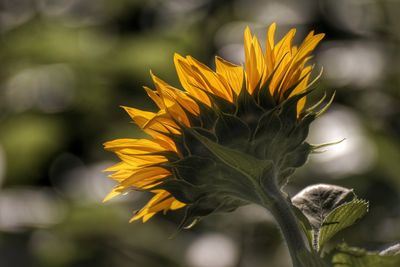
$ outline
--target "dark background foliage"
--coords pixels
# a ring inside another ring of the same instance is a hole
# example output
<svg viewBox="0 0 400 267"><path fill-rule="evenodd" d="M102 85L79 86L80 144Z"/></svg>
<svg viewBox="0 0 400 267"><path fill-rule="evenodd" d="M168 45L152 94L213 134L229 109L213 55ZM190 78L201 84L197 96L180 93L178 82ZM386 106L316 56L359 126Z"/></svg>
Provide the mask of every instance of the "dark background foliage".
<svg viewBox="0 0 400 267"><path fill-rule="evenodd" d="M370 213L355 226L339 235L338 239L370 249L381 249L400 240L400 23L400 2L396 0L271 0L235 1L187 0L120 0L116 1L96 0L0 0L0 267L81 267L100 266L177 267L181 266L202 267L289 266L288 253L270 214L257 207L249 206L230 214L214 215L201 222L192 229L174 235L183 212L159 216L147 223L127 223L133 211L141 206L150 196L138 193L131 193L105 204L100 202L113 185L102 170L117 160L111 153L103 151L102 143L116 138L144 136L118 106L125 105L149 109L155 108L145 95L141 85L151 85L149 69L174 85L178 85L173 63L173 53L190 54L213 67L213 56L218 55L237 63L243 63L242 33L247 24L264 40L267 26L273 21L277 21L279 38L291 27L297 27L297 42L311 29L328 34L314 55L317 68L325 67L318 94L338 92L331 110L318 120L311 129L310 142L317 143L347 139L340 144L329 148L327 152L312 156L308 164L296 173L286 190L293 194L312 183L331 183L354 188L359 197L370 200Z"/></svg>

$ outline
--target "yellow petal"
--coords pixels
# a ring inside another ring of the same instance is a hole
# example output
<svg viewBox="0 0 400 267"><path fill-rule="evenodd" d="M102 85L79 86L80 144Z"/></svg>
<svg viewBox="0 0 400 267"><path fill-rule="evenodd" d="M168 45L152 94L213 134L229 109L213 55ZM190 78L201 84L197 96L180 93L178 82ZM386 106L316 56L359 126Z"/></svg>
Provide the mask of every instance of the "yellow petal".
<svg viewBox="0 0 400 267"><path fill-rule="evenodd" d="M153 74L152 73L152 77L157 89L163 103L164 109L166 113L167 113L176 120L182 122L185 126L190 126L189 121L184 110L183 111L184 106L182 106L178 100L178 96L173 87L169 85L165 82Z"/></svg>
<svg viewBox="0 0 400 267"><path fill-rule="evenodd" d="M145 86L143 87L148 95L160 109L165 109L164 103L163 102L160 96L156 92Z"/></svg>
<svg viewBox="0 0 400 267"><path fill-rule="evenodd" d="M275 43L274 39L276 30L276 22L272 23L268 29L266 44L266 53L265 57L266 65L266 77L267 79L272 72L273 72L275 63L275 59L273 53Z"/></svg>
<svg viewBox="0 0 400 267"><path fill-rule="evenodd" d="M168 84L164 81L152 73L152 78L157 89L159 95L164 105L170 108L177 104L177 103L188 111L194 114L199 114L199 109L196 103L189 97L188 97L186 93Z"/></svg>
<svg viewBox="0 0 400 267"><path fill-rule="evenodd" d="M171 175L171 173L167 170L163 168L159 167L147 167L142 169L141 169L134 173L128 178L121 182L120 185L125 187L134 186L138 181L147 180L153 181L161 179Z"/></svg>
<svg viewBox="0 0 400 267"><path fill-rule="evenodd" d="M166 149L162 146L157 141L148 139L136 139L125 138L121 139L117 139L110 141L104 143L104 149L112 151L116 151L129 148L144 152L156 152L165 151Z"/></svg>
<svg viewBox="0 0 400 267"><path fill-rule="evenodd" d="M161 156L142 156L126 154L118 152L115 152L118 157L123 161L130 165L134 168L152 165L165 162L168 160L165 157Z"/></svg>
<svg viewBox="0 0 400 267"><path fill-rule="evenodd" d="M103 203L108 201L117 196L121 194L121 187L117 186L118 187L113 188L111 192L109 192L103 200Z"/></svg>
<svg viewBox="0 0 400 267"><path fill-rule="evenodd" d="M184 89L197 99L202 102L211 107L211 103L207 95L200 89L201 85L193 76L193 71L190 66L186 59L178 54L174 54L174 62L179 79Z"/></svg>
<svg viewBox="0 0 400 267"><path fill-rule="evenodd" d="M143 222L145 222L155 215L158 212L152 211L150 211L151 207L164 200L169 197L170 194L166 191L162 190L158 190L157 192L155 189L154 193L157 193L153 197L137 214L131 218L130 222L132 222L141 218Z"/></svg>
<svg viewBox="0 0 400 267"><path fill-rule="evenodd" d="M130 177L138 170L143 167L138 167L135 169L129 169L119 170L108 176L110 177L110 178L119 182L120 182Z"/></svg>
<svg viewBox="0 0 400 267"><path fill-rule="evenodd" d="M157 113L146 111L140 110L135 108L122 106L128 114L133 120L140 128L144 128L146 124L157 116Z"/></svg>
<svg viewBox="0 0 400 267"><path fill-rule="evenodd" d="M161 110L157 113L150 112L137 109L129 107L123 107L138 126L144 130L148 134L157 139L162 139L168 141L166 136L161 133L170 133L179 134L180 132L178 125L174 122L164 110Z"/></svg>
<svg viewBox="0 0 400 267"><path fill-rule="evenodd" d="M299 60L303 59L309 55L315 48L323 38L324 38L325 34L321 34L313 35L313 32L310 32L310 33L303 42L301 46L299 48L296 56Z"/></svg>
<svg viewBox="0 0 400 267"><path fill-rule="evenodd" d="M239 95L242 88L243 84L244 71L242 67L229 62L219 57L215 57L216 69L216 73L220 74L228 83L233 91L234 91L236 95Z"/></svg>
<svg viewBox="0 0 400 267"><path fill-rule="evenodd" d="M280 61L284 56L284 55L288 53L291 54L291 50L293 39L295 35L296 31L296 29L291 29L276 45L273 50L275 55L275 58L276 62Z"/></svg>
<svg viewBox="0 0 400 267"><path fill-rule="evenodd" d="M131 166L130 165L124 162L120 162L118 163L113 165L105 169L104 172L112 172L117 171L123 169L127 169Z"/></svg>
<svg viewBox="0 0 400 267"><path fill-rule="evenodd" d="M186 204L175 199L172 203L170 209L173 210L179 209L185 206L186 206Z"/></svg>
<svg viewBox="0 0 400 267"><path fill-rule="evenodd" d="M260 45L258 40L256 36L252 36L250 29L246 27L244 35L245 59L245 66L247 82L247 89L251 94L255 90L256 86L262 86L262 83L265 79L265 61L263 53Z"/></svg>
<svg viewBox="0 0 400 267"><path fill-rule="evenodd" d="M194 71L199 82L205 90L223 98L231 102L233 101L233 96L232 91L229 86L229 85L224 83L221 79L219 79L218 75L205 65L198 61L192 57L188 56L187 59L189 63Z"/></svg>
<svg viewBox="0 0 400 267"><path fill-rule="evenodd" d="M309 80L313 66L308 66L302 70L302 73L300 79L303 79L290 95L291 96L301 93L307 88ZM306 97L304 97L298 101L297 108L297 114L300 114L304 108L306 101Z"/></svg>
<svg viewBox="0 0 400 267"><path fill-rule="evenodd" d="M280 86L287 72L290 67L290 63L292 58L292 42L295 35L296 31L295 29L291 29L285 36L274 48L273 53L274 53L275 63L277 64L276 69L270 83L270 90L271 94L273 94L281 89Z"/></svg>
<svg viewBox="0 0 400 267"><path fill-rule="evenodd" d="M172 95L174 95L175 100L177 101L180 106L181 106L186 110L190 112L195 115L198 115L200 112L200 110L197 104L189 97L188 97L186 93L179 90L175 88L171 87L167 87L166 90L167 91Z"/></svg>

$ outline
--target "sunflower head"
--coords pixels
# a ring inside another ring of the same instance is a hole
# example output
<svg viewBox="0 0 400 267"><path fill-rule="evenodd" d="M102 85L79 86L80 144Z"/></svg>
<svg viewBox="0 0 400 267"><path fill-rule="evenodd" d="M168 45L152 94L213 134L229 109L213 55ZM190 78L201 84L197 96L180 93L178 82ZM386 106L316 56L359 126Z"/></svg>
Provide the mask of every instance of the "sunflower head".
<svg viewBox="0 0 400 267"><path fill-rule="evenodd" d="M146 92L155 103L159 110L155 112L144 111L129 107L124 107L135 123L149 135L149 139L119 139L105 143L105 148L114 152L122 161L106 170L114 173L109 176L118 183L105 200L132 189L151 192L155 195L144 207L135 214L132 220L140 219L146 221L158 212L186 208L186 215L182 225L217 211L231 211L240 206L250 203L268 204L268 190L271 183L283 186L295 169L303 165L309 154L316 148L304 141L307 136L309 125L319 113L318 109L320 102L308 109L304 108L307 95L312 91L310 77L314 66L308 64L312 52L324 35L310 32L300 46L292 46L295 29L290 30L276 45L274 39L276 25L272 24L268 30L265 50L263 51L256 36L247 27L244 33L245 63L243 67L229 62L219 57L215 58L216 70L211 69L190 56L183 57L177 54L174 58L175 67L183 90L175 88L151 73L156 90L145 87Z"/></svg>

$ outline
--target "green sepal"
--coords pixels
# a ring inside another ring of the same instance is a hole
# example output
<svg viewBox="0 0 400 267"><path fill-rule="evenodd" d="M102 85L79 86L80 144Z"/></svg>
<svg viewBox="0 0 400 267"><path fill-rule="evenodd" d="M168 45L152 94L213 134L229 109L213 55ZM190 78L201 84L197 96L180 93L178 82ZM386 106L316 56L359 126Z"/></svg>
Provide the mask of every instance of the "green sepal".
<svg viewBox="0 0 400 267"><path fill-rule="evenodd" d="M265 110L270 110L277 106L277 102L274 99L270 92L269 87L270 81L272 76L271 74L266 83L263 87L263 88L253 94L257 96L257 101L261 107Z"/></svg>
<svg viewBox="0 0 400 267"><path fill-rule="evenodd" d="M199 108L199 112L198 117L200 121L200 123L199 127L206 129L212 129L213 126L217 117L217 115L213 109L201 101L194 97L190 95L188 95L197 105Z"/></svg>
<svg viewBox="0 0 400 267"><path fill-rule="evenodd" d="M300 99L306 96L312 92L313 90L311 89L295 95L287 99L280 104L281 108L281 110L280 117L282 121L284 121L285 128L284 133L289 133L291 129L295 126L298 120L297 111L297 104Z"/></svg>
<svg viewBox="0 0 400 267"><path fill-rule="evenodd" d="M290 177L293 175L296 170L296 168L291 167L280 170L277 176L277 181L280 188L284 187L288 182Z"/></svg>
<svg viewBox="0 0 400 267"><path fill-rule="evenodd" d="M168 179L164 179L166 180L162 183L152 188L155 189L162 189L167 191L172 194L175 198L183 203L189 204L194 203L197 199L201 198L200 197L201 192L193 185L187 182L182 180L178 180L171 178Z"/></svg>
<svg viewBox="0 0 400 267"><path fill-rule="evenodd" d="M283 169L292 168L297 168L303 166L306 162L310 153L311 153L312 149L311 145L305 142L305 143L299 145L292 151L286 154L282 162L279 166L282 166Z"/></svg>
<svg viewBox="0 0 400 267"><path fill-rule="evenodd" d="M204 172L209 170L211 171L216 167L216 163L211 158L207 158L196 156L190 156L169 164L171 169L176 175L177 179L183 180L191 184L195 185L199 185L204 184L205 181L202 177L198 178ZM201 173L198 169L200 165L202 169Z"/></svg>
<svg viewBox="0 0 400 267"><path fill-rule="evenodd" d="M154 155L163 156L167 158L169 162L173 162L179 160L179 156L175 153L177 152L169 151L160 151L162 152L149 153L146 155Z"/></svg>
<svg viewBox="0 0 400 267"><path fill-rule="evenodd" d="M186 147L184 144L184 140L181 135L176 134L172 133L160 133L167 137L171 139L174 143L177 150L183 157L187 156L191 153L190 152ZM167 157L169 160L168 156Z"/></svg>
<svg viewBox="0 0 400 267"><path fill-rule="evenodd" d="M312 147L307 143L303 143L296 148L291 152L285 154L282 162L278 163L279 169L277 180L278 184L282 187L286 185L290 176L294 173L296 169L302 166L307 162L309 155L312 151Z"/></svg>
<svg viewBox="0 0 400 267"><path fill-rule="evenodd" d="M212 103L214 111L215 110L217 110L221 112L230 114L234 114L235 110L236 110L235 105L232 104L232 103L225 99L221 97L207 91L203 90L200 91L202 91L209 97Z"/></svg>
<svg viewBox="0 0 400 267"><path fill-rule="evenodd" d="M275 110L266 113L261 116L257 124L257 128L255 130L252 138L255 148L257 148L261 145L263 146L264 150L266 150L270 147L271 143L280 131L282 127L282 122L279 117ZM265 151L259 156L267 157L268 153L269 152Z"/></svg>
<svg viewBox="0 0 400 267"><path fill-rule="evenodd" d="M304 140L308 137L309 130L310 124L315 120L315 116L311 113L310 115L303 117L296 126L290 133L288 137L290 141L287 146L286 149L291 150L295 148L305 141Z"/></svg>
<svg viewBox="0 0 400 267"><path fill-rule="evenodd" d="M260 117L264 112L263 108L260 107L252 95L251 96L247 90L248 89L242 89L237 99L235 116L239 117L241 120L245 122L252 131L256 128L258 121Z"/></svg>
<svg viewBox="0 0 400 267"><path fill-rule="evenodd" d="M208 151L205 147L193 134L194 129L196 129L202 136L215 142L217 138L213 133L202 128L196 128L192 127L194 128L184 128L183 127L182 132L185 148L189 151L189 155L194 155L202 157L209 157L209 155Z"/></svg>
<svg viewBox="0 0 400 267"><path fill-rule="evenodd" d="M210 215L214 213L225 212L231 212L239 207L249 203L240 200L228 198L222 198L219 196L209 195L198 199L196 202L188 205L185 211L185 215L178 228L179 230L184 229L190 228L202 218Z"/></svg>
<svg viewBox="0 0 400 267"><path fill-rule="evenodd" d="M214 131L217 138L219 144L224 145L230 146L230 147L238 145L244 146L250 139L250 135L251 133L249 127L242 120L235 116L229 114L221 113L219 115L215 125Z"/></svg>

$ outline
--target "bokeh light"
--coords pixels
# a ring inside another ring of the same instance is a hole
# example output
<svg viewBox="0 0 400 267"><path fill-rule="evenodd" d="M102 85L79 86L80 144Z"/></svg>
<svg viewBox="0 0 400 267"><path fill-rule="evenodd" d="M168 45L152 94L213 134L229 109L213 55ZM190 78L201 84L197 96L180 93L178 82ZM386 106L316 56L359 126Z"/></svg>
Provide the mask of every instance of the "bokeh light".
<svg viewBox="0 0 400 267"><path fill-rule="evenodd" d="M334 177L345 177L352 174L358 174L366 172L373 166L376 155L376 152L373 144L362 130L362 126L359 118L350 110L346 108L338 106L332 106L330 111L318 120L311 126L309 140L312 144L323 144L332 142L332 145L319 149L321 153L312 157L311 167L322 174Z"/></svg>
<svg viewBox="0 0 400 267"><path fill-rule="evenodd" d="M236 261L238 250L233 240L230 239L230 238L220 234L212 234L208 233L203 235L197 239L189 246L187 254L187 259L190 265L194 267L206 267L210 266L221 267L226 267L233 266Z"/></svg>
<svg viewBox="0 0 400 267"><path fill-rule="evenodd" d="M49 191L43 189L39 190L36 190L32 188L21 188L17 189L12 189L2 190L2 194L0 196L0 227L1 231L17 231L32 227L44 228L59 223L63 218L65 212L65 208L55 195Z"/></svg>
<svg viewBox="0 0 400 267"><path fill-rule="evenodd" d="M376 44L371 44L367 42L347 42L325 43L319 57L319 63L326 69L325 76L334 87L350 85L355 87L353 88L361 88L365 89L374 88L381 82L382 74L385 70L385 56L381 48Z"/></svg>
<svg viewBox="0 0 400 267"><path fill-rule="evenodd" d="M75 92L74 75L72 71L68 66L61 64L54 64L52 65L40 66L33 68L23 70L11 77L7 84L5 91L5 96L9 109L10 109L16 112L22 112L32 108L36 108L46 113L60 112L68 108L69 105L72 104Z"/></svg>

